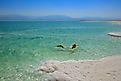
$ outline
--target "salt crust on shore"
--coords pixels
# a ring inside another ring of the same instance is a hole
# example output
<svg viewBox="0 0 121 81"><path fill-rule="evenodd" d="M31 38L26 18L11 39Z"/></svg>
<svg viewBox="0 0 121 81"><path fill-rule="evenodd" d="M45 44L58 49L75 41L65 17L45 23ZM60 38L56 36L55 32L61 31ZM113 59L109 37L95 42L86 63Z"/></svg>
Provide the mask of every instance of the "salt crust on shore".
<svg viewBox="0 0 121 81"><path fill-rule="evenodd" d="M121 32L110 32L112 33L108 33L108 35L116 37L121 37Z"/></svg>
<svg viewBox="0 0 121 81"><path fill-rule="evenodd" d="M107 57L99 60L85 61L78 61L72 60L60 62L61 61L48 61L43 64L38 70L39 71L45 72L48 73L48 81L121 81L121 56L115 56L113 57Z"/></svg>

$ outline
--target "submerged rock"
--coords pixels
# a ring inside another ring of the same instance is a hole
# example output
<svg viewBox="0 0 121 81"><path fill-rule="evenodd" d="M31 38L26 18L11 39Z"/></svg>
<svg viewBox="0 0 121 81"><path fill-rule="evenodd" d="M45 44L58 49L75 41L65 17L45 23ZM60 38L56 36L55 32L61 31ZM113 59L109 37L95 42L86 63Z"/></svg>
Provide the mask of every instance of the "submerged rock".
<svg viewBox="0 0 121 81"><path fill-rule="evenodd" d="M43 71L47 73L51 73L55 71L56 69L57 71L57 64L60 62L58 61L50 61L46 62L42 65L44 66L42 66L37 70L39 71Z"/></svg>

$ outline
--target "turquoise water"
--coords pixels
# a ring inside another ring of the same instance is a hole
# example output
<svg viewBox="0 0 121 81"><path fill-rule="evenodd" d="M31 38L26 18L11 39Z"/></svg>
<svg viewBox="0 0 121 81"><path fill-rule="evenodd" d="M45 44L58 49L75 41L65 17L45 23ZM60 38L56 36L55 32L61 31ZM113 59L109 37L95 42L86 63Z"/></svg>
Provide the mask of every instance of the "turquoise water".
<svg viewBox="0 0 121 81"><path fill-rule="evenodd" d="M51 21L1 21L0 24L0 81L45 81L46 76L45 75L41 73L36 71L36 69L40 66L43 61L50 60L72 60L93 59L97 59L108 56L117 55L121 55L121 38L108 36L107 33L112 32L121 32L121 25L117 24L113 24L108 22L89 22L69 21L55 21L57 22ZM69 49L69 47L74 43L75 43L79 45L77 49L73 50ZM62 49L56 48L54 47L59 44L62 44L67 47L66 49Z"/></svg>

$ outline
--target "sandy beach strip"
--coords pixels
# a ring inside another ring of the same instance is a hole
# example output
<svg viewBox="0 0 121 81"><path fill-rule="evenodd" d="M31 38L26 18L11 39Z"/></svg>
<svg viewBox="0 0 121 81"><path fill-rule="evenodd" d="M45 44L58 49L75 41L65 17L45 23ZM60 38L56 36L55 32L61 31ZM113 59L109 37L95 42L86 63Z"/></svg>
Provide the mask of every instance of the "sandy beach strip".
<svg viewBox="0 0 121 81"><path fill-rule="evenodd" d="M73 60L65 61L59 62L61 61L54 61L56 60L52 61L53 60L45 62L38 70L39 71L46 72L48 75L48 81L121 81L121 56L111 56L113 57L108 57L98 60L89 60L91 61L83 60L77 61Z"/></svg>
<svg viewBox="0 0 121 81"><path fill-rule="evenodd" d="M112 23L121 24L121 20L116 20L118 21L114 20L116 21L111 21Z"/></svg>
<svg viewBox="0 0 121 81"><path fill-rule="evenodd" d="M80 22L109 22L117 24L121 24L121 20L80 20Z"/></svg>

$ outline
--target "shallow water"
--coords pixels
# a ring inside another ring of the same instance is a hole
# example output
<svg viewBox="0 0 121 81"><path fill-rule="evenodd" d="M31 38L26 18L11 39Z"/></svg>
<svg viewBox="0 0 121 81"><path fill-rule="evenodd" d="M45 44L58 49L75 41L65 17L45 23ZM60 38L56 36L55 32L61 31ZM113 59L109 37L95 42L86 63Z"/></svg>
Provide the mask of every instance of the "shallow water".
<svg viewBox="0 0 121 81"><path fill-rule="evenodd" d="M121 33L121 25L117 24L113 24L108 22L89 22L69 21L55 21L57 22L51 21L1 21L0 24L0 81L46 81L43 79L47 77L45 75L38 72L36 70L38 67L43 61L50 60L72 60L93 59L97 59L108 56L117 55L121 55L121 38L108 36L107 33L112 32L116 32L120 31ZM72 51L69 47L74 43L75 43L79 45L77 49L73 50ZM63 49L55 48L56 44L57 46L58 44L62 44L68 48Z"/></svg>

